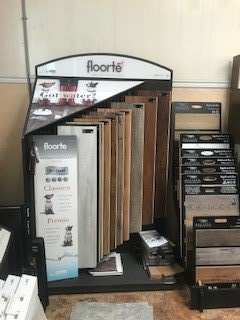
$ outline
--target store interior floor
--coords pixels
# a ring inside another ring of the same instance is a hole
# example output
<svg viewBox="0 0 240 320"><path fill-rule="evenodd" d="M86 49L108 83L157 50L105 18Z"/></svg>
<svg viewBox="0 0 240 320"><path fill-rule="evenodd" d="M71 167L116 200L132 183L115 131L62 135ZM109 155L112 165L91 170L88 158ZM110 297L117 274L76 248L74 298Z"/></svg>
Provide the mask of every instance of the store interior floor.
<svg viewBox="0 0 240 320"><path fill-rule="evenodd" d="M117 293L95 294L84 294L66 295L50 296L50 303L46 311L47 320L66 320L70 319L71 308L79 301L116 303L143 302L147 302L153 306L154 320L170 320L174 319L179 320L198 320L202 319L207 320L240 320L240 308L232 309L224 309L206 310L202 313L195 311L189 309L188 305L189 293L188 289L184 288L180 290L168 291L136 292L132 293Z"/></svg>

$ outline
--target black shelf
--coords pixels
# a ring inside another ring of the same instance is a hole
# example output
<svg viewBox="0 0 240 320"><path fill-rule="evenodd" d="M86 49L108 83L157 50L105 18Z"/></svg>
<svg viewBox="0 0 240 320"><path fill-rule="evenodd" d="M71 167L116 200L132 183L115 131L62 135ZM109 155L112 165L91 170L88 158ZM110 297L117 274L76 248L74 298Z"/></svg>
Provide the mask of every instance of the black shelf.
<svg viewBox="0 0 240 320"><path fill-rule="evenodd" d="M240 307L240 287L218 288L214 289L206 286L193 286L189 288L191 293L190 300L190 308L193 310L198 310L202 312L204 309L227 308L233 308Z"/></svg>
<svg viewBox="0 0 240 320"><path fill-rule="evenodd" d="M123 266L123 271L124 271L122 276L113 276L95 277L86 273L86 272L80 270L78 278L66 280L52 282L48 283L49 293L50 295L59 294L94 293L111 292L121 292L157 290L172 290L176 289L180 287L180 283L168 285L163 283L161 280L150 280L146 270L144 270L141 260L141 256L136 254L128 253L123 253L121 254Z"/></svg>

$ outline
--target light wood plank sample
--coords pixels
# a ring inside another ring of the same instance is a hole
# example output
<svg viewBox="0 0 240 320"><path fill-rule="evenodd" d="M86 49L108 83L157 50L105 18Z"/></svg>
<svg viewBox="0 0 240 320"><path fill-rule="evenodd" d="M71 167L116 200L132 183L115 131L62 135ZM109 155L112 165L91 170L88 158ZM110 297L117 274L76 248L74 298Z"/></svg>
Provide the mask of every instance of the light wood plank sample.
<svg viewBox="0 0 240 320"><path fill-rule="evenodd" d="M126 103L144 103L145 105L144 135L144 150L143 173L143 206L142 210L143 214L143 224L145 225L152 224L154 220L154 210L155 188L155 174L156 152L157 123L157 113L158 99L157 97L139 96L126 96L125 99Z"/></svg>
<svg viewBox="0 0 240 320"><path fill-rule="evenodd" d="M101 121L102 120L89 121L89 119L75 118L74 120L74 124L78 124L80 123L86 125L99 125L104 126L103 135L104 133L104 170L103 201L103 255L106 255L110 253L110 203L111 181L111 120L107 120Z"/></svg>
<svg viewBox="0 0 240 320"><path fill-rule="evenodd" d="M196 130L194 129L203 130L220 130L220 114L216 114L190 113L189 114L185 113L179 113L175 114L175 130Z"/></svg>
<svg viewBox="0 0 240 320"><path fill-rule="evenodd" d="M117 206L117 244L119 245L123 243L123 225L124 217L123 219L124 197L124 180L125 174L124 170L125 148L125 114L121 112L116 112L114 109L113 112L109 110L111 109L99 108L98 107L97 111L105 116L112 115L116 115L117 117L116 118L118 122L118 166L117 171L118 177L117 182L118 180Z"/></svg>
<svg viewBox="0 0 240 320"><path fill-rule="evenodd" d="M79 212L78 219L78 258L79 268L94 268L97 264L97 237L98 231L97 222L98 218L97 193L97 146L98 142L97 135L97 128L93 126L84 127L78 126L66 126L58 126L58 135L77 135L78 153L78 194L79 204L78 208Z"/></svg>
<svg viewBox="0 0 240 320"><path fill-rule="evenodd" d="M105 159L104 152L104 124L102 123L93 124L93 123L89 124L72 122L67 122L66 125L78 126L81 125L82 127L87 126L92 126L97 127L98 133L98 173L97 171L98 179L98 233L98 262L101 261L104 255L104 250L107 248L104 248L104 243L106 240L106 236L105 231L106 227L104 223L105 215L106 214L104 206L104 157Z"/></svg>
<svg viewBox="0 0 240 320"><path fill-rule="evenodd" d="M205 284L218 283L224 283L239 282L240 280L240 266L213 266L205 267L207 266L203 267L196 267L196 273L195 278L196 276L196 281L201 281Z"/></svg>
<svg viewBox="0 0 240 320"><path fill-rule="evenodd" d="M240 246L240 230L238 229L203 229L201 230L196 230L196 246L199 247L205 247L224 246Z"/></svg>
<svg viewBox="0 0 240 320"><path fill-rule="evenodd" d="M107 117L103 115L98 113L99 114L91 115L83 115L83 118L87 119L91 119L91 121L97 120L111 120L111 190L110 197L111 195L110 204L110 245L111 251L115 249L117 245L117 178L118 156L118 152L117 154L118 146L118 125L116 119L116 117L112 116Z"/></svg>
<svg viewBox="0 0 240 320"><path fill-rule="evenodd" d="M132 109L132 132L131 165L131 188L130 211L130 233L139 232L142 230L142 207L143 185L143 163L144 141L144 113L145 108L144 104L130 104L118 102L114 103L110 103L112 108L117 108Z"/></svg>
<svg viewBox="0 0 240 320"><path fill-rule="evenodd" d="M240 247L215 247L213 248L196 248L196 266L207 265L229 265L240 264Z"/></svg>
<svg viewBox="0 0 240 320"><path fill-rule="evenodd" d="M156 162L155 173L156 177L155 188L154 214L156 218L164 217L166 214L167 197L168 181L169 155L170 129L170 112L171 108L170 104L171 98L171 91L145 90L141 90L137 93L142 96L149 96L158 98L157 120L157 127L156 150Z"/></svg>
<svg viewBox="0 0 240 320"><path fill-rule="evenodd" d="M131 173L131 132L132 114L132 110L128 109L118 109L102 108L103 111L115 112L119 113L124 113L125 115L125 139L124 162L124 187L123 198L124 196L123 205L123 238L124 242L129 240L130 232L130 185L131 181L130 177Z"/></svg>

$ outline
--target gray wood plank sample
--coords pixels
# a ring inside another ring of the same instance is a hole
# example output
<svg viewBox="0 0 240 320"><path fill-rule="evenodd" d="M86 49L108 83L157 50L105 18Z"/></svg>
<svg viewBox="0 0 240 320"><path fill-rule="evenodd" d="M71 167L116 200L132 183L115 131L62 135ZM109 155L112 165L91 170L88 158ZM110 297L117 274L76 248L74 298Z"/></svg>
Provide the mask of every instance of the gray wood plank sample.
<svg viewBox="0 0 240 320"><path fill-rule="evenodd" d="M106 255L110 253L110 203L111 181L111 120L102 120L96 119L95 121L91 121L88 119L79 118L75 118L74 121L75 123L79 123L87 125L95 125L104 126L104 131L103 129L104 135L104 172L103 195L103 255Z"/></svg>
<svg viewBox="0 0 240 320"><path fill-rule="evenodd" d="M196 248L196 264L197 266L206 265L229 265L240 264L240 247L216 247L212 248Z"/></svg>
<svg viewBox="0 0 240 320"><path fill-rule="evenodd" d="M185 195L184 206L183 211L184 211L186 234L186 238L187 250L192 250L193 234L193 217L202 216L227 216L225 215L234 216L239 216L239 199L238 195L219 194L217 195L201 195Z"/></svg>
<svg viewBox="0 0 240 320"><path fill-rule="evenodd" d="M201 230L197 230L196 233L196 246L199 247L205 247L224 246L240 246L240 229L209 229L203 230L205 229Z"/></svg>
<svg viewBox="0 0 240 320"><path fill-rule="evenodd" d="M112 108L117 108L132 109L132 132L131 165L131 185L130 214L130 233L139 232L142 230L142 220L143 186L143 168L144 146L144 120L145 108L144 104L131 104L114 102L110 104Z"/></svg>
<svg viewBox="0 0 240 320"><path fill-rule="evenodd" d="M98 233L97 218L98 213L97 190L97 142L97 128L93 126L82 126L58 126L58 134L63 135L77 135L78 151L78 198L79 202L78 229L79 256L78 260L79 264L79 268L91 268L96 267L97 263L98 241L97 237Z"/></svg>

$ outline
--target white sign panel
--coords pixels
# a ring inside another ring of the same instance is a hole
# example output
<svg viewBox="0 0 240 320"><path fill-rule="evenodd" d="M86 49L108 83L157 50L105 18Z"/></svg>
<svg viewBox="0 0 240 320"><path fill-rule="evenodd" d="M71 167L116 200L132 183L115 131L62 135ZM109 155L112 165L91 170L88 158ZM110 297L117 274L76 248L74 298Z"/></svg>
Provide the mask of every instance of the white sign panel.
<svg viewBox="0 0 240 320"><path fill-rule="evenodd" d="M66 77L102 78L130 79L153 80L171 80L172 75L170 69L161 66L148 61L126 56L103 54L96 54L94 55L84 55L64 58L41 65L37 67L37 76Z"/></svg>

